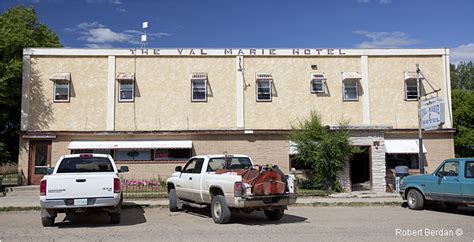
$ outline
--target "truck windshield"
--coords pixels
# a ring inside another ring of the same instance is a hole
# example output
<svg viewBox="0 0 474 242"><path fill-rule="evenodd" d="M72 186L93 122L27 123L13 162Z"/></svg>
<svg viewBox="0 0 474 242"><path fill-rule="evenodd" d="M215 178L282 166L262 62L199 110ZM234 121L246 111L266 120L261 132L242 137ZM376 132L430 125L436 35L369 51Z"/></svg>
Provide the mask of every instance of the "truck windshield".
<svg viewBox="0 0 474 242"><path fill-rule="evenodd" d="M91 172L114 172L113 166L108 158L104 157L74 157L72 158L64 158L60 164L58 168L57 173L70 173Z"/></svg>
<svg viewBox="0 0 474 242"><path fill-rule="evenodd" d="M243 157L228 157L229 161L229 167L226 167L226 158L224 157L220 157L218 158L214 158L210 159L207 171L210 172L215 171L218 169L246 169L252 166L252 164L249 158Z"/></svg>

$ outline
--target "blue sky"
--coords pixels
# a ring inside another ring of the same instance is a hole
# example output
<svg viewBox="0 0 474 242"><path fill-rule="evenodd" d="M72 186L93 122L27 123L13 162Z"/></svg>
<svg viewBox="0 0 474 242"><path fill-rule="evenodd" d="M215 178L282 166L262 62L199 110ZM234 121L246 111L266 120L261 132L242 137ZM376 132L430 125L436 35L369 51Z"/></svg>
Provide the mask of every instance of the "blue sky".
<svg viewBox="0 0 474 242"><path fill-rule="evenodd" d="M269 48L437 48L451 47L451 62L474 61L474 0L329 0L323 1L273 0L237 0L233 1L217 0L155 0L1 0L0 11L4 12L7 8L20 4L32 6L36 9L40 22L44 23L58 34L61 42L65 47L86 48L129 48L140 47L141 22L145 20L149 22L148 36L150 48L185 48L189 47L212 48L240 47Z"/></svg>

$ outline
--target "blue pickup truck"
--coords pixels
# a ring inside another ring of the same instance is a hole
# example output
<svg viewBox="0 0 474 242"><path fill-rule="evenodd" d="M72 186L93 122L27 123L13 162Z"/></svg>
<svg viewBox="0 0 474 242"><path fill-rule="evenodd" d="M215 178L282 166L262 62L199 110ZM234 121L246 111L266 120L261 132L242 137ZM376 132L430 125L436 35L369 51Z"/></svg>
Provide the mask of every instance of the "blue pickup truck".
<svg viewBox="0 0 474 242"><path fill-rule="evenodd" d="M409 176L402 178L400 185L400 194L404 200L407 200L408 207L411 209L418 210L422 209L425 201L443 202L447 208L455 209L462 204L474 204L474 158L457 158L445 160L432 174L426 174Z"/></svg>

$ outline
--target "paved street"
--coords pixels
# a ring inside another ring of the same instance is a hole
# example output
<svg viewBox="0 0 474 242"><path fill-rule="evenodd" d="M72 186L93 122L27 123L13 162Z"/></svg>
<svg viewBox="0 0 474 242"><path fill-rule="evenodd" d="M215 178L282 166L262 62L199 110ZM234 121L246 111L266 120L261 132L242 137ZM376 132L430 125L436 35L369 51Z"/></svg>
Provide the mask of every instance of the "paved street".
<svg viewBox="0 0 474 242"><path fill-rule="evenodd" d="M236 214L232 219L231 224L221 225L214 224L210 216L209 210L203 209L190 209L186 212L171 213L165 208L152 208L146 209L136 208L123 210L122 224L110 226L108 216L104 215L96 215L92 217L76 217L70 222L63 215L58 217L54 227L45 228L41 227L39 211L5 212L0 212L0 241L43 241L47 240L64 241L206 241L364 241L396 241L409 238L415 241L474 241L474 225L473 221L474 209L465 207L455 212L436 207L421 211L413 211L397 206L375 206L373 207L292 207L286 211L285 217L279 222L268 222L262 213L242 214ZM456 232L460 235L460 228L463 234L457 237ZM440 232L447 236L435 235ZM427 236L427 231L433 235ZM415 234L419 237L409 236Z"/></svg>

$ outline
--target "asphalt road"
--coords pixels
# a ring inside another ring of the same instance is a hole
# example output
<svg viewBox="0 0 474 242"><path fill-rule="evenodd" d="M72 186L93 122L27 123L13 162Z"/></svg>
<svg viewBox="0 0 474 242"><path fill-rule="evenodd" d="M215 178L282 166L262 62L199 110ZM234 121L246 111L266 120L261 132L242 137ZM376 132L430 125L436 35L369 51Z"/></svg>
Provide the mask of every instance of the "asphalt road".
<svg viewBox="0 0 474 242"><path fill-rule="evenodd" d="M398 241L406 239L416 241L474 241L474 208L461 208L454 212L438 207L434 207L420 211L412 211L404 207L392 206L375 206L373 207L292 207L286 211L284 218L277 222L267 221L262 212L255 212L251 214L234 214L230 224L218 225L213 223L208 209L189 209L185 212L171 213L166 208L128 209L122 211L122 223L118 225L110 225L108 216L104 214L85 217L76 217L69 220L63 215L59 215L54 227L42 228L39 211L9 212L0 212L0 241L100 241L286 241Z"/></svg>

